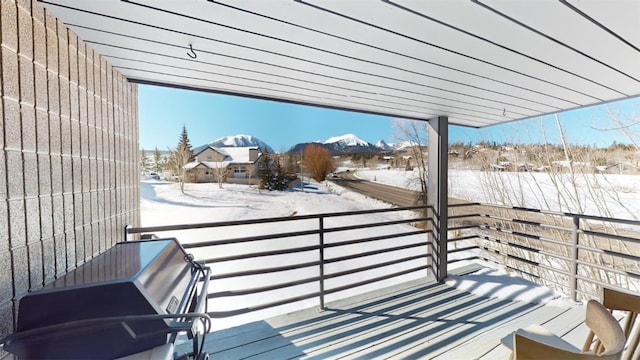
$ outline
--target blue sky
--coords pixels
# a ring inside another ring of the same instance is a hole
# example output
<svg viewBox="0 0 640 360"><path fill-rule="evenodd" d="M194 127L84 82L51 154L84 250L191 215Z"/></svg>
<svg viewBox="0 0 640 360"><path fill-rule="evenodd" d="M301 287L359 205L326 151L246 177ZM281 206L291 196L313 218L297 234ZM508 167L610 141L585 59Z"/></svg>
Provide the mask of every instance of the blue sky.
<svg viewBox="0 0 640 360"><path fill-rule="evenodd" d="M382 139L390 143L398 141L398 132L393 125L393 118L387 117L290 104L154 86L139 85L140 146L145 149L155 149L166 150L177 145L182 126L186 126L192 147L203 145L224 136L242 134L255 136L268 144L278 152L287 150L296 143L325 140L331 137L351 133L373 144ZM561 113L559 117L569 140L572 144L607 146L614 142L629 143L619 131L602 131L597 129L610 129L615 127L606 114L607 108L628 116L635 116L639 122L640 99L636 98L626 101ZM487 141L525 143L544 141L542 128L549 142L559 143L559 135L554 116L544 117L480 129L450 126L450 142L476 143L481 140ZM640 136L640 123L633 129Z"/></svg>

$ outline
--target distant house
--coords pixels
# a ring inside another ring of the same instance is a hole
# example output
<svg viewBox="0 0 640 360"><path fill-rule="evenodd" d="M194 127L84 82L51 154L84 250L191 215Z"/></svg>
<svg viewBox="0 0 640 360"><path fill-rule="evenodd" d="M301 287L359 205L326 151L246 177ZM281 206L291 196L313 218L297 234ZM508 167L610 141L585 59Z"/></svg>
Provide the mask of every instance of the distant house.
<svg viewBox="0 0 640 360"><path fill-rule="evenodd" d="M258 147L226 147L222 148L205 145L194 149L194 154L193 161L184 166L187 169L185 182L218 182L219 178L222 182L231 183L240 183L249 184L256 181L257 175L257 163L261 155L260 151Z"/></svg>

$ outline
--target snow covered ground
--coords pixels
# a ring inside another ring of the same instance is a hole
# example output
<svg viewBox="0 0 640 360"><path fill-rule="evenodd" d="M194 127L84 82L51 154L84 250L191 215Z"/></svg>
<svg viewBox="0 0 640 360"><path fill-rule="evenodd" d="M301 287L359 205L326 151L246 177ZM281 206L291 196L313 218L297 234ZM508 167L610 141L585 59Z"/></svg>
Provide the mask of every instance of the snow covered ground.
<svg viewBox="0 0 640 360"><path fill-rule="evenodd" d="M387 208L388 204L345 190L330 183L311 183L306 185L304 191L300 189L283 192L275 192L261 191L254 186L225 184L221 190L217 184L185 184L185 194L181 194L177 184L153 180L142 180L141 185L141 226L149 226L224 221L325 213L343 211ZM505 298L526 301L565 304L569 301L547 288L541 287L507 273L487 262L485 270L473 274L460 277L450 277L448 284L484 296ZM237 236L234 230L215 231L211 229L179 231L158 234L162 236L174 236L185 243L202 239ZM279 308L272 311L263 312L226 320L216 320L214 328L218 329L227 327L292 310L291 308ZM398 184L385 178L392 173L387 170L358 172L360 176L374 178L378 181ZM394 214L367 215L370 221L379 221L399 216ZM252 231L259 233L268 233L270 229L284 232L283 228L273 229L273 225L265 225ZM414 274L401 279L395 278L390 280L389 284L415 279L420 274ZM375 236L379 230L375 229L365 230L359 236ZM215 306L223 307L239 305L230 299L228 304L216 303ZM304 306L317 306L317 298L313 300ZM309 225L295 225L286 231L296 231L296 227ZM268 296L263 296L261 302L269 301ZM200 253L196 257L201 258L208 255ZM345 219L340 225L348 225ZM466 264L461 262L454 265L459 266ZM402 172L391 176L399 177ZM252 245L251 251L257 250ZM351 295L348 291L343 296ZM244 236L251 235L243 232ZM281 278L279 282L286 280Z"/></svg>
<svg viewBox="0 0 640 360"><path fill-rule="evenodd" d="M576 174L574 187L570 174L555 174L527 172L485 172L474 170L449 170L449 196L463 200L575 213L635 220L640 220L640 176L633 175L599 174L595 175ZM379 169L359 169L356 174L361 178L396 186L418 189L420 184L412 180L416 176L414 171L406 171Z"/></svg>

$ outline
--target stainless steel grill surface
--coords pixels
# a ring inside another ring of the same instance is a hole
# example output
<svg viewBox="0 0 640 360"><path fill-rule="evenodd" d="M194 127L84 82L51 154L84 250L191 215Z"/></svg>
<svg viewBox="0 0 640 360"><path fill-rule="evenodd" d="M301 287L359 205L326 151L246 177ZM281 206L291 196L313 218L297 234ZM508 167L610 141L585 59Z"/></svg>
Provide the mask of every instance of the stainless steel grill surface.
<svg viewBox="0 0 640 360"><path fill-rule="evenodd" d="M163 316L169 314L179 314L194 310L196 285L201 275L176 239L162 239L158 240L123 242L40 290L27 295L20 300L16 337L5 344L5 349L21 357L36 358L115 358L147 350L171 342L172 324L178 319Z"/></svg>

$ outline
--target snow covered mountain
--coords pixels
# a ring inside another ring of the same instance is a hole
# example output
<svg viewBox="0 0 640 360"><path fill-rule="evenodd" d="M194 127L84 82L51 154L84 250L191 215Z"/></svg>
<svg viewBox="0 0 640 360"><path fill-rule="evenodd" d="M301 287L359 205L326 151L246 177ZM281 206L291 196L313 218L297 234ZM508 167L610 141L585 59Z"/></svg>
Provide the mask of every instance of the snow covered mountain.
<svg viewBox="0 0 640 360"><path fill-rule="evenodd" d="M312 142L328 149L332 155L357 154L372 154L381 151L377 147L353 134L344 134L346 135L332 137L324 141ZM292 147L288 152L297 154L302 152L307 145L312 143L299 143Z"/></svg>
<svg viewBox="0 0 640 360"><path fill-rule="evenodd" d="M393 145L389 144L383 140L381 139L374 145L378 148L384 151L390 151L394 150L394 149Z"/></svg>
<svg viewBox="0 0 640 360"><path fill-rule="evenodd" d="M250 135L239 134L239 135L230 136L226 136L213 141L208 144L208 145L221 148L228 147L247 147L258 146L261 150L266 147L268 152L273 154L274 150L267 144L258 138Z"/></svg>
<svg viewBox="0 0 640 360"><path fill-rule="evenodd" d="M418 146L418 143L411 141L406 140L395 144L393 145L394 150L405 150L415 146Z"/></svg>
<svg viewBox="0 0 640 360"><path fill-rule="evenodd" d="M346 135L332 137L323 142L325 144L335 144L336 146L345 147L353 146L358 147L367 147L372 145L353 134L344 134Z"/></svg>

